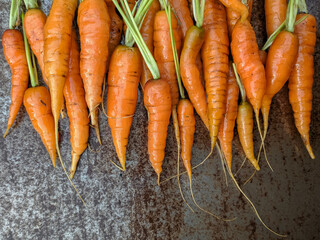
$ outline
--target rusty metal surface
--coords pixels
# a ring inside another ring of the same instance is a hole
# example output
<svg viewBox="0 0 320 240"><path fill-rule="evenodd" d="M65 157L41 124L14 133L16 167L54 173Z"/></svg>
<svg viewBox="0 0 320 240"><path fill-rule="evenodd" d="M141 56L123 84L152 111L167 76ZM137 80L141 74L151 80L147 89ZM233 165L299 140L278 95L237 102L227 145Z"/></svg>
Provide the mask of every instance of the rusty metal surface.
<svg viewBox="0 0 320 240"><path fill-rule="evenodd" d="M122 173L111 164L109 160L117 160L106 118L100 113L100 124L103 146L99 149L92 130L91 130L90 147L99 150L93 153L88 150L82 155L74 181L89 206L84 207L67 180L60 165L54 170L40 138L32 127L24 107L22 107L12 130L6 139L0 138L0 239L240 239L277 239L277 237L266 230L253 213L251 208L229 180L226 185L220 161L216 153L205 165L194 171L193 184L196 198L202 207L226 217L238 217L234 222L225 223L199 211L194 214L186 206L181 199L176 181L167 182L160 187L156 186L156 177L148 161L147 150L147 117L140 94L131 131L127 156L127 171ZM262 169L249 184L242 187L256 205L264 221L273 229L279 232L289 234L288 239L320 239L320 209L318 201L320 194L320 134L320 47L319 43L320 31L318 31L315 58L315 74L313 108L311 126L311 141L317 160L311 160L294 125L291 107L289 103L287 86L274 98L271 110L269 134L266 143L269 158L275 171L271 173L265 161L260 162ZM0 55L0 133L4 133L9 109L10 97L10 69L4 58L1 45ZM193 165L199 162L209 153L209 136L198 117L193 152ZM176 167L176 150L172 125L170 125L162 177L164 179L174 174ZM266 39L265 34L263 4L263 0L255 0L252 21L260 47ZM62 155L69 169L71 155L70 151L68 118L60 121L61 147ZM0 0L1 35L8 25L10 0ZM233 171L239 167L244 157L237 135L235 135ZM318 0L307 0L308 8L312 14L316 15L319 27L320 6ZM246 163L237 177L241 184L252 174L253 168ZM182 187L187 199L191 203L186 175L181 178ZM47 15L51 1L45 0L41 6ZM259 141L257 129L255 129L255 146L257 151Z"/></svg>

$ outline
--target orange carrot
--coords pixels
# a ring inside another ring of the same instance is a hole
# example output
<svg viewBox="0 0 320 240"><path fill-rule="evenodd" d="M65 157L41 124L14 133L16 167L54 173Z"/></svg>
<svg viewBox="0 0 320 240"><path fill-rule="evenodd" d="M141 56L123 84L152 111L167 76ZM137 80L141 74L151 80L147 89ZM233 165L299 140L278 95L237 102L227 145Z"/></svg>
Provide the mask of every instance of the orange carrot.
<svg viewBox="0 0 320 240"><path fill-rule="evenodd" d="M231 63L229 65L228 83L227 90L226 113L222 122L220 126L219 137L220 145L225 157L228 166L231 170L232 158L232 142L234 134L235 121L237 116L239 90Z"/></svg>
<svg viewBox="0 0 320 240"><path fill-rule="evenodd" d="M259 51L259 56L261 61L264 66L265 66L267 57L267 55L266 51L260 50Z"/></svg>
<svg viewBox="0 0 320 240"><path fill-rule="evenodd" d="M75 173L77 166L79 160L81 155L87 147L88 143L89 131L89 121L87 107L85 99L85 94L82 80L80 76L80 70L79 63L80 59L79 54L79 50L76 33L74 30L72 34L70 54L69 65L69 72L67 76L65 85L64 90L64 97L66 102L67 112L69 117L70 123L71 146L72 148L72 157L70 173L70 178L72 179Z"/></svg>
<svg viewBox="0 0 320 240"><path fill-rule="evenodd" d="M101 145L99 126L99 111L98 107L102 101L102 86L103 84L107 66L108 54L108 46L110 35L110 19L106 3L102 0L84 0L79 5L77 22L78 22L81 47L80 58L80 73L83 80L86 100L90 113L91 123L94 127L97 135L98 140Z"/></svg>
<svg viewBox="0 0 320 240"><path fill-rule="evenodd" d="M287 0L265 0L265 8L266 26L267 36L269 37L282 23L286 18L287 4Z"/></svg>
<svg viewBox="0 0 320 240"><path fill-rule="evenodd" d="M241 17L241 22L242 22L248 19L249 11L247 7L238 0L220 0L221 3L227 8L229 8L233 10L234 11L239 13Z"/></svg>
<svg viewBox="0 0 320 240"><path fill-rule="evenodd" d="M184 39L186 35L189 28L194 25L193 22L189 8L187 0L172 0L171 2L171 6L174 11L181 26L182 34Z"/></svg>
<svg viewBox="0 0 320 240"><path fill-rule="evenodd" d="M314 61L313 57L316 40L316 21L315 17L309 14L299 14L297 17L298 20L307 15L307 18L301 23L296 26L294 32L297 35L299 43L297 58L289 79L289 98L294 114L295 124L309 153L310 156L313 160L315 157L310 144L309 135L312 105L312 91L314 68L313 69Z"/></svg>
<svg viewBox="0 0 320 240"><path fill-rule="evenodd" d="M218 0L207 0L205 6L203 27L205 31L205 40L201 50L204 69L204 76L205 78L208 106L209 128L211 140L211 149L212 151L216 142L221 122L223 118L225 111L227 80L229 60L228 61L229 47L229 43L225 8Z"/></svg>
<svg viewBox="0 0 320 240"><path fill-rule="evenodd" d="M174 107L178 104L179 94L174 62L173 54L171 44L169 27L168 20L166 14L164 10L157 12L154 22L154 36L153 34L154 42L154 57L156 61L160 71L161 79L165 80L169 83L170 87L171 97L171 102ZM173 14L171 14L171 21L177 50L179 55L181 48L181 36L178 28L178 24L177 20Z"/></svg>
<svg viewBox="0 0 320 240"><path fill-rule="evenodd" d="M56 148L55 139L54 120L51 109L51 100L49 91L45 87L41 86L36 87L28 88L25 93L23 98L23 102L28 114L34 128L40 136L49 154L52 161L54 167L56 167Z"/></svg>
<svg viewBox="0 0 320 240"><path fill-rule="evenodd" d="M188 174L190 181L191 181L192 174L191 169L191 155L195 129L195 120L193 106L189 100L185 99L181 99L179 102L177 109L178 118L180 131L181 141L181 155L183 162Z"/></svg>
<svg viewBox="0 0 320 240"><path fill-rule="evenodd" d="M7 61L10 67L12 73L11 84L12 82L11 95L11 101L8 120L7 127L6 131L3 137L5 138L13 124L23 101L23 96L28 86L29 73L27 63L23 37L20 31L13 29L8 29L3 33L2 38L2 42L4 54Z"/></svg>
<svg viewBox="0 0 320 240"><path fill-rule="evenodd" d="M141 35L143 39L151 53L153 53L153 37L154 23L155 15L160 9L160 5L158 0L153 0L153 1L145 17L141 27L140 30ZM146 64L144 60L143 59L142 72L140 82L142 89L144 89L144 87L145 83L151 79L153 79L152 75Z"/></svg>

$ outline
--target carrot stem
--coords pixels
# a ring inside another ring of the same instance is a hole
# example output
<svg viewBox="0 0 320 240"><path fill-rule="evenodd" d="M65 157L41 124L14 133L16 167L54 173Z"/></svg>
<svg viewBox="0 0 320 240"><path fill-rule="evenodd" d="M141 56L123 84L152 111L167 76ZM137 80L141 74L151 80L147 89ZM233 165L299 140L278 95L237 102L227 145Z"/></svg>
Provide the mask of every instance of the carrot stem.
<svg viewBox="0 0 320 240"><path fill-rule="evenodd" d="M286 17L286 30L293 33L294 31L294 25L296 17L298 12L299 0L289 0L287 12Z"/></svg>
<svg viewBox="0 0 320 240"><path fill-rule="evenodd" d="M300 12L308 13L307 6L305 0L299 0L299 7L298 7Z"/></svg>
<svg viewBox="0 0 320 240"><path fill-rule="evenodd" d="M199 28L201 28L203 24L204 16L204 14L205 0L192 0L193 12L194 18L196 22L196 26Z"/></svg>
<svg viewBox="0 0 320 240"><path fill-rule="evenodd" d="M19 25L19 9L21 4L21 0L12 0L11 4L10 13L9 25L9 29L13 29L17 26Z"/></svg>
<svg viewBox="0 0 320 240"><path fill-rule="evenodd" d="M36 69L35 59L33 54L30 49L26 35L24 25L24 14L22 11L21 16L22 23L23 29L23 34L25 49L28 66L30 78L31 83L32 87L35 87L39 85L37 73L37 67Z"/></svg>
<svg viewBox="0 0 320 240"><path fill-rule="evenodd" d="M133 37L149 69L154 79L159 79L160 77L160 73L156 62L154 58L143 39L136 24L135 23L131 12L129 11L125 13L124 12L120 6L117 0L112 0L117 9L125 22L127 26L130 30ZM122 6L128 5L127 1L122 0L121 3Z"/></svg>
<svg viewBox="0 0 320 240"><path fill-rule="evenodd" d="M246 93L244 87L240 78L238 74L236 68L236 66L233 62L232 64L236 78L236 80L240 90L242 101L242 102L246 102Z"/></svg>
<svg viewBox="0 0 320 240"><path fill-rule="evenodd" d="M39 8L37 1L38 0L24 0L24 4L25 4L27 10L32 9Z"/></svg>

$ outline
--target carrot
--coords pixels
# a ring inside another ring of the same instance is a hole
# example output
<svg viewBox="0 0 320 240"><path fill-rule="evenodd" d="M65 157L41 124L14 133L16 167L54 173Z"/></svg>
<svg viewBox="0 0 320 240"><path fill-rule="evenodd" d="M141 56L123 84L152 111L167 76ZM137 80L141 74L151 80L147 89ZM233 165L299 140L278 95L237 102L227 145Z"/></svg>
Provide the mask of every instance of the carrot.
<svg viewBox="0 0 320 240"><path fill-rule="evenodd" d="M221 122L225 113L226 93L227 85L228 65L229 43L225 8L218 0L207 0L204 11L204 18L203 27L205 31L205 36L204 43L201 50L204 69L204 73L208 105L209 128L211 140L211 150L212 152L216 142Z"/></svg>
<svg viewBox="0 0 320 240"><path fill-rule="evenodd" d="M259 57L263 65L265 66L267 57L267 55L266 51L260 50L259 51Z"/></svg>
<svg viewBox="0 0 320 240"><path fill-rule="evenodd" d="M108 54L108 45L110 37L110 19L106 3L102 0L85 0L80 3L78 10L78 15L77 20L79 28L80 41L81 45L80 60L80 72L84 85L86 102L88 106L92 125L94 126L99 143L101 144L99 125L99 111L98 107L102 101L102 86L103 84L107 66Z"/></svg>
<svg viewBox="0 0 320 240"><path fill-rule="evenodd" d="M298 50L298 40L297 36L293 33L294 29L294 23L297 12L298 0L290 0L288 10L286 28L287 30L280 32L276 37L274 41L269 50L266 62L266 77L267 85L265 94L263 98L261 110L263 115L264 123L264 138L266 137L268 126L268 120L271 102L273 97L284 85L289 78L291 72L295 62L297 56Z"/></svg>
<svg viewBox="0 0 320 240"><path fill-rule="evenodd" d="M79 160L81 155L87 147L88 143L89 131L89 121L87 107L85 99L85 94L82 80L80 76L79 57L79 49L75 30L72 31L71 47L70 51L69 68L69 72L67 76L65 85L64 90L64 97L66 102L67 112L69 117L70 123L70 129L72 152L71 150L72 157L70 173L70 178L72 179L75 173L77 166Z"/></svg>
<svg viewBox="0 0 320 240"><path fill-rule="evenodd" d="M285 0L265 0L265 8L266 26L267 36L269 37L281 24L286 18L287 5L287 1Z"/></svg>
<svg viewBox="0 0 320 240"><path fill-rule="evenodd" d="M153 0L153 1L143 21L140 31L141 34L143 39L151 53L153 53L153 39L154 21L155 15L160 9L160 5L158 0ZM145 61L143 61L141 78L140 81L141 88L144 89L144 86L147 81L153 78L151 73L146 64Z"/></svg>
<svg viewBox="0 0 320 240"><path fill-rule="evenodd" d="M107 110L108 122L111 130L113 141L122 169L125 170L126 154L126 147L127 147L130 130L137 103L139 81L141 76L141 71L142 63L140 54L137 47L133 47L135 42L129 29L127 29L125 39L125 45L120 45L116 48L111 57L108 76ZM141 25L142 20L145 13L151 5L150 0L149 2L144 0L139 4L141 4L134 16L137 25Z"/></svg>
<svg viewBox="0 0 320 240"><path fill-rule="evenodd" d="M233 10L234 11L239 13L241 17L241 22L242 22L248 19L249 11L248 9L241 1L237 0L220 0L220 1L227 9L229 8Z"/></svg>
<svg viewBox="0 0 320 240"><path fill-rule="evenodd" d="M299 132L311 158L314 159L315 157L310 144L309 135L312 105L312 91L314 68L313 69L314 59L313 57L316 40L316 20L314 16L307 14L299 14L296 19L300 19L307 15L307 17L304 21L296 26L294 32L298 38L299 44L297 58L292 70L289 80L289 98L294 114L295 124Z"/></svg>
<svg viewBox="0 0 320 240"><path fill-rule="evenodd" d="M176 15L182 30L183 37L184 39L186 35L189 28L194 25L193 22L189 8L187 0L172 0L171 2L171 6Z"/></svg>
<svg viewBox="0 0 320 240"><path fill-rule="evenodd" d="M6 137L15 120L23 101L23 95L28 86L29 73L27 63L23 37L20 31L13 29L15 28L18 16L18 10L21 4L18 4L13 1L11 5L9 28L3 33L2 38L2 44L5 57L10 67L12 73L11 82L12 86L11 91L11 101L8 120L7 124L7 128L5 132L3 137Z"/></svg>
<svg viewBox="0 0 320 240"><path fill-rule="evenodd" d="M226 159L227 165L231 170L232 158L232 142L234 134L235 121L237 116L238 102L239 90L231 63L230 62L229 67L228 81L227 90L226 113L222 122L220 126L219 137L220 145Z"/></svg>

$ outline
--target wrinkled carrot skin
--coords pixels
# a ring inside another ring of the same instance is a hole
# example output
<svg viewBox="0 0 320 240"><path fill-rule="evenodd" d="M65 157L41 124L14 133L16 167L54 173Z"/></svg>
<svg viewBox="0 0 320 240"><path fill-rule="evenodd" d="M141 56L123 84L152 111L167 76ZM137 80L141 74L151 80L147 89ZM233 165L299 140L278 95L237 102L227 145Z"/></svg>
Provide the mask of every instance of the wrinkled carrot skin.
<svg viewBox="0 0 320 240"><path fill-rule="evenodd" d="M110 19L106 3L102 0L85 0L80 3L78 10L78 17L77 21L78 23L81 47L80 58L80 73L83 80L86 100L90 112L91 124L95 127L99 140L99 118L98 120L99 111L98 107L102 101L102 86L104 81L107 65L110 34Z"/></svg>
<svg viewBox="0 0 320 240"><path fill-rule="evenodd" d="M248 19L249 11L247 7L238 0L220 0L221 3L227 8L229 8L236 12L240 13L241 18L241 22L242 22Z"/></svg>
<svg viewBox="0 0 320 240"><path fill-rule="evenodd" d="M309 134L312 106L312 91L314 68L314 60L313 55L316 42L316 20L314 16L307 14L307 18L301 23L296 26L294 33L297 35L299 43L297 58L289 79L289 98L294 114L295 124L312 159L316 158L315 157L310 144ZM298 14L297 20L305 16L306 14Z"/></svg>
<svg viewBox="0 0 320 240"><path fill-rule="evenodd" d="M191 26L187 32L181 54L180 61L180 68L181 76L183 84L187 91L190 99L194 107L204 123L208 129L209 127L209 122L208 117L206 95L205 90L201 82L200 73L198 68L196 64L196 58L200 51L204 40L205 34L204 29L195 26Z"/></svg>
<svg viewBox="0 0 320 240"><path fill-rule="evenodd" d="M51 99L52 112L57 126L57 123L64 104L63 93L65 82L65 80L69 70L68 66L69 62L69 55L71 44L72 23L77 5L77 1L75 0L66 1L60 0L54 0L44 28L44 62L45 76L49 84Z"/></svg>
<svg viewBox="0 0 320 240"><path fill-rule="evenodd" d="M140 29L140 32L143 39L151 53L153 54L153 37L154 23L155 15L160 9L160 4L158 0L153 0L153 1L144 19ZM150 80L153 79L152 75L146 64L144 60L143 59L142 72L140 82L142 89L144 89L145 83Z"/></svg>
<svg viewBox="0 0 320 240"><path fill-rule="evenodd" d="M166 139L167 135L167 131L171 114L171 100L170 87L167 81L162 79L157 80L150 80L146 83L145 87L144 96L144 104L148 112L148 149L149 159L154 169L158 176L159 176L162 171L162 165L165 154Z"/></svg>
<svg viewBox="0 0 320 240"><path fill-rule="evenodd" d="M29 74L27 62L26 57L23 37L20 31L12 29L8 29L3 33L2 38L2 43L3 47L4 55L10 67L12 73L11 82L11 101L8 120L7 125L7 129L4 137L6 136L9 130L12 126L15 120L23 101L23 96L28 86Z"/></svg>
<svg viewBox="0 0 320 240"><path fill-rule="evenodd" d="M259 56L261 61L264 66L265 66L267 58L267 54L266 51L260 50L259 51Z"/></svg>
<svg viewBox="0 0 320 240"><path fill-rule="evenodd" d="M269 37L285 20L286 19L287 5L287 0L265 0L265 8L266 26L267 36Z"/></svg>
<svg viewBox="0 0 320 240"><path fill-rule="evenodd" d="M248 102L241 102L241 103L238 108L237 121L237 128L241 144L246 156L255 168L256 170L260 170L260 168L257 161L254 156L253 132L253 110L251 106Z"/></svg>
<svg viewBox="0 0 320 240"><path fill-rule="evenodd" d="M226 8L227 17L228 29L230 39L232 36L232 32L235 25L240 18L240 13L237 11L235 11L231 8ZM248 17L248 21L250 21L251 17L252 9L253 0L249 0L248 3L248 9L249 13ZM239 1L241 0L237 0Z"/></svg>
<svg viewBox="0 0 320 240"><path fill-rule="evenodd" d="M116 12L115 6L113 2L111 1L112 2L107 2L108 11L110 19L110 37L108 45L108 55L107 68L108 70L110 60L113 52L118 45L120 44L123 26L123 21L121 18Z"/></svg>
<svg viewBox="0 0 320 240"><path fill-rule="evenodd" d="M289 78L290 74L292 70L297 56L298 50L298 39L296 35L290 32L286 31L281 31L274 41L269 50L267 59L266 64L266 79L267 83L266 92L263 98L261 110L263 115L264 123L264 127L265 135L268 127L268 120L271 102L274 95L279 92Z"/></svg>
<svg viewBox="0 0 320 240"><path fill-rule="evenodd" d="M23 102L28 114L34 128L40 136L49 154L52 161L54 167L56 167L56 154L55 133L55 129L54 120L51 109L51 100L49 91L45 87L41 86L36 87L28 88L25 92L23 99Z"/></svg>
<svg viewBox="0 0 320 240"><path fill-rule="evenodd" d="M248 98L255 112L258 113L261 107L262 99L265 93L266 85L265 69L260 59L259 54L259 50L256 39L255 33L252 27L248 21L242 23L239 21L235 26L232 35L231 49L233 58L237 68L239 74L242 81Z"/></svg>
<svg viewBox="0 0 320 240"><path fill-rule="evenodd" d="M154 57L157 63L160 73L161 79L165 80L169 83L171 95L171 102L174 107L178 104L179 96L179 92L177 80L173 54L171 44L170 33L169 26L166 14L164 10L163 10L156 13L154 24L154 36L153 34L154 42ZM180 55L181 47L181 33L179 29L178 22L174 14L172 12L171 17L171 21L174 37L175 38L178 55Z"/></svg>
<svg viewBox="0 0 320 240"><path fill-rule="evenodd" d="M139 51L136 47L130 47L119 45L115 50L111 58L110 63L108 77L107 109L108 122L111 130L114 145L123 170L125 169L126 153L126 148L128 143L128 139L133 118L135 112L138 94L138 87L141 74L141 68L142 62Z"/></svg>
<svg viewBox="0 0 320 240"><path fill-rule="evenodd" d="M205 31L205 39L201 51L203 63L208 106L209 129L211 140L211 148L213 148L217 139L220 126L222 120L225 112L227 81L227 77L229 69L229 61L228 57L229 51L229 42L225 8L218 0L207 0L205 7L203 27Z"/></svg>
<svg viewBox="0 0 320 240"><path fill-rule="evenodd" d="M226 159L228 167L231 169L232 161L232 141L234 136L234 132L235 122L237 115L238 105L239 89L236 80L234 72L231 64L229 64L229 69L228 80L227 91L226 112L223 120L220 126L219 137L220 145Z"/></svg>
<svg viewBox="0 0 320 240"><path fill-rule="evenodd" d="M184 39L186 35L189 28L194 25L189 8L187 0L172 0L171 3L171 5L176 15L182 30L183 37Z"/></svg>
<svg viewBox="0 0 320 240"><path fill-rule="evenodd" d="M181 156L188 175L191 180L192 173L191 170L191 159L193 142L194 138L195 126L195 121L193 105L192 104L189 100L185 99L181 99L178 104L177 109L178 119L180 132L181 144Z"/></svg>
<svg viewBox="0 0 320 240"><path fill-rule="evenodd" d="M49 86L48 81L45 76L44 67L44 28L46 21L47 18L45 14L39 9L31 9L26 12L24 20L24 26L27 38L31 48L38 61L43 77L43 79L45 82L47 86Z"/></svg>
<svg viewBox="0 0 320 240"><path fill-rule="evenodd" d="M89 130L89 120L86 102L85 99L85 94L82 80L80 76L80 63L79 50L76 33L77 32L73 31L71 44L69 64L69 72L66 81L64 89L64 96L66 104L67 112L69 117L70 125L70 131L71 139L70 139L72 150L71 152L72 156L70 172L70 178L73 178L81 155L86 149L88 144Z"/></svg>

